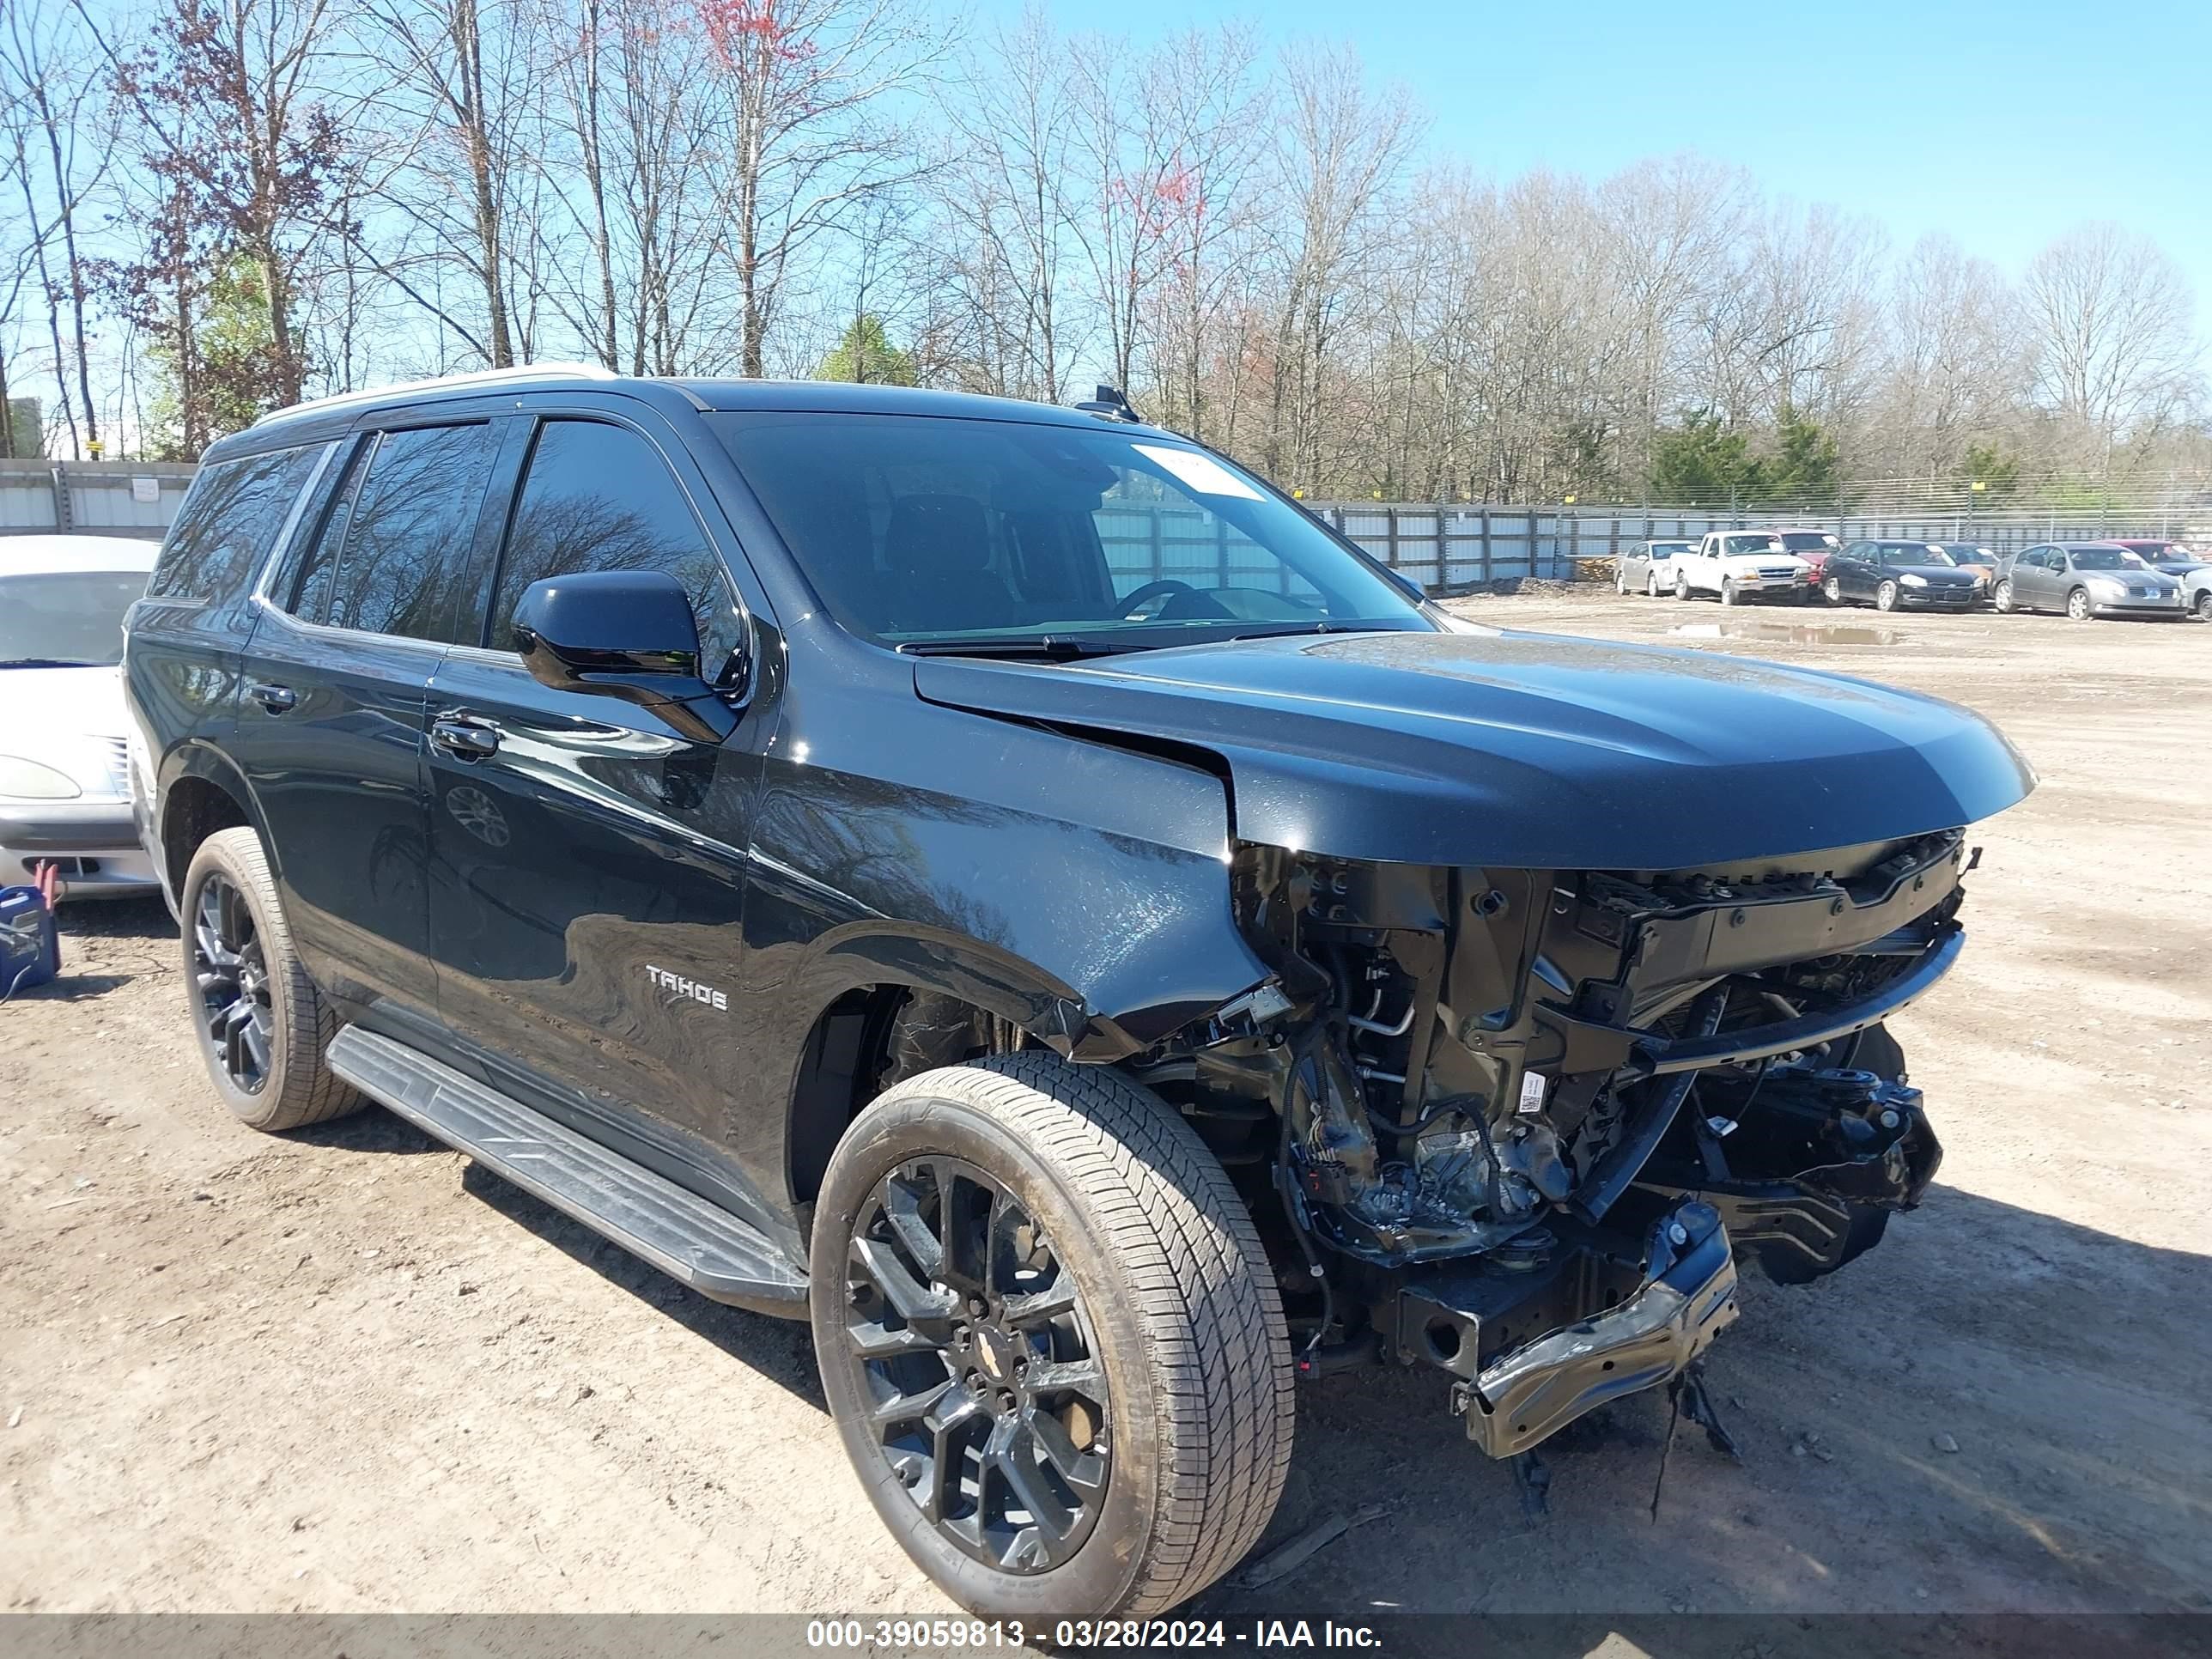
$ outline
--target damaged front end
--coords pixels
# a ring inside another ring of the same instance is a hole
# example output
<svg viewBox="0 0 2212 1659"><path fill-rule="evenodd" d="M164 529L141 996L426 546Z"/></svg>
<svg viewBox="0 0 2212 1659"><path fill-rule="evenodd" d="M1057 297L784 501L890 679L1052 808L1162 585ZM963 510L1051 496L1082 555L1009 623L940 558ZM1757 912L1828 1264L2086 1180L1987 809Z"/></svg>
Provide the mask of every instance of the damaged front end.
<svg viewBox="0 0 2212 1659"><path fill-rule="evenodd" d="M1930 987L1956 959L1965 846L1958 831L1692 870L1538 871L1360 862L1244 843L1232 855L1237 922L1274 977L1133 1062L1132 1073L1178 1105L1238 1179L1269 1243L1313 1370L1372 1355L1444 1370L1471 1437L1493 1456L1518 1454L1605 1401L1674 1378L1735 1316L1738 1254L1784 1281L1830 1273L1878 1239L1889 1213L1917 1204L1941 1155L1884 1020Z"/></svg>

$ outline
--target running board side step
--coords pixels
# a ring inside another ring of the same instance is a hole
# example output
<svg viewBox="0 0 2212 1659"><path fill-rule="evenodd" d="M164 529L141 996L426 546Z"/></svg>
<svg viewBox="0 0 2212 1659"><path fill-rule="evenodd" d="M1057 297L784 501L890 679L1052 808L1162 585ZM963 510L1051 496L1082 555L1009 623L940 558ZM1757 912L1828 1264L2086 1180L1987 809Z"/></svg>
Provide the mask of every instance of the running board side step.
<svg viewBox="0 0 2212 1659"><path fill-rule="evenodd" d="M434 1138L471 1157L515 1185L713 1300L786 1316L805 1316L808 1288L804 1273L784 1260L764 1235L723 1209L509 1097L391 1038L349 1025L331 1042L326 1061L334 1074Z"/></svg>

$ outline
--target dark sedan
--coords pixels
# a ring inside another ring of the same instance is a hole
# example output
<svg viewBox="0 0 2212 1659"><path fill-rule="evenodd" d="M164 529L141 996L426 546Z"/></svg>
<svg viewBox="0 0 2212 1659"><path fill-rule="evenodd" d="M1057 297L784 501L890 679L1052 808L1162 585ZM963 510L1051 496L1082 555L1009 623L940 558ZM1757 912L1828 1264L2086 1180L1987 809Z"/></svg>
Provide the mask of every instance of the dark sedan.
<svg viewBox="0 0 2212 1659"><path fill-rule="evenodd" d="M1993 603L1999 612L2058 611L2077 622L2103 617L2179 620L2187 615L2179 580L2148 567L2130 550L2114 542L2039 545L2008 557L2001 566Z"/></svg>
<svg viewBox="0 0 2212 1659"><path fill-rule="evenodd" d="M1972 571L1959 567L1942 547L1924 541L1857 541L1828 556L1820 585L1823 595L1832 605L1870 600L1879 610L1938 609L1961 611L1973 608L1981 589Z"/></svg>
<svg viewBox="0 0 2212 1659"><path fill-rule="evenodd" d="M2120 538L2114 543L2134 553L2152 568L2180 580L2207 567L2207 560L2181 544L2167 540Z"/></svg>

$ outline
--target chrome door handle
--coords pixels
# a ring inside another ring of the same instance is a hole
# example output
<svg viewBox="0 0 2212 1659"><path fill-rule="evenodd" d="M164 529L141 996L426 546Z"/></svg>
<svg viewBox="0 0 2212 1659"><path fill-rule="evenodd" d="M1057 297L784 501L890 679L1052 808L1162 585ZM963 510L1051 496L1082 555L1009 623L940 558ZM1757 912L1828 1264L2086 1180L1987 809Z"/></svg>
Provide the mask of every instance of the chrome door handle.
<svg viewBox="0 0 2212 1659"><path fill-rule="evenodd" d="M434 719L429 729L431 740L459 759L472 761L495 755L500 744L501 730L491 722L477 718L456 714L442 714Z"/></svg>
<svg viewBox="0 0 2212 1659"><path fill-rule="evenodd" d="M248 694L271 715L285 714L295 706L298 699L296 692L289 687L270 683L253 683L247 687Z"/></svg>

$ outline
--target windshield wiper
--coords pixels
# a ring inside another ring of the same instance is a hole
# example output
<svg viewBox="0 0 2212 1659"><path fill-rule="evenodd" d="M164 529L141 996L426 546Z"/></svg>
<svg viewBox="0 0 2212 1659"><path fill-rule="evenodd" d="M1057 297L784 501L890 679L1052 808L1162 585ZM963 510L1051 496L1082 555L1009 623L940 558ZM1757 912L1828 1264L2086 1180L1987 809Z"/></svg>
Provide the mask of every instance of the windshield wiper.
<svg viewBox="0 0 2212 1659"><path fill-rule="evenodd" d="M902 641L894 648L901 653L917 656L970 656L989 658L1036 659L1060 661L1118 653L1143 647L1133 644L1109 643L1066 635L1041 635L1018 637L995 637L964 640L955 638Z"/></svg>
<svg viewBox="0 0 2212 1659"><path fill-rule="evenodd" d="M65 668L112 665L89 660L42 658L0 659L0 668Z"/></svg>

